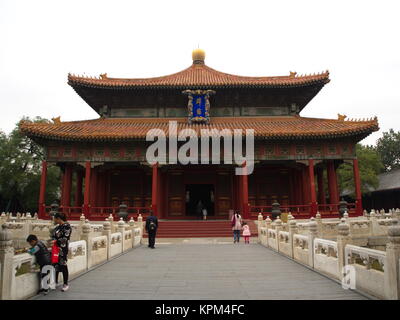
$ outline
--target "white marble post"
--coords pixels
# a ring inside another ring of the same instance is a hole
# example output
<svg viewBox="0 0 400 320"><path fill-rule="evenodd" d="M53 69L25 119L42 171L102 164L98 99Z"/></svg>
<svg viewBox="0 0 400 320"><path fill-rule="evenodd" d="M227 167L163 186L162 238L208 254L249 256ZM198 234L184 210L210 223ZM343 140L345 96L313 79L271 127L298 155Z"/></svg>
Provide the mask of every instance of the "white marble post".
<svg viewBox="0 0 400 320"><path fill-rule="evenodd" d="M309 242L308 240L308 253L309 255L308 264L310 267L314 267L314 240L318 235L318 227L317 222L316 222L314 217L311 217L310 222L308 222L307 226Z"/></svg>
<svg viewBox="0 0 400 320"><path fill-rule="evenodd" d="M344 274L343 275L344 268L346 261L345 252L345 248L347 244L351 244L350 230L350 226L347 222L346 219L342 218L341 222L338 226L337 246L338 248L338 261L340 280L343 278Z"/></svg>
<svg viewBox="0 0 400 320"><path fill-rule="evenodd" d="M400 246L400 227L398 219L392 219L392 225L388 229L389 242L386 246L386 263L384 267L385 294L387 299L392 300L400 300L400 276L399 272Z"/></svg>
<svg viewBox="0 0 400 320"><path fill-rule="evenodd" d="M11 299L11 292L13 269L13 262L14 250L12 244L12 236L10 231L2 224L0 231L0 300L6 300Z"/></svg>
<svg viewBox="0 0 400 320"><path fill-rule="evenodd" d="M111 259L110 258L110 254L111 238L111 225L108 218L107 217L103 223L103 230L102 235L105 235L107 238L107 260Z"/></svg>

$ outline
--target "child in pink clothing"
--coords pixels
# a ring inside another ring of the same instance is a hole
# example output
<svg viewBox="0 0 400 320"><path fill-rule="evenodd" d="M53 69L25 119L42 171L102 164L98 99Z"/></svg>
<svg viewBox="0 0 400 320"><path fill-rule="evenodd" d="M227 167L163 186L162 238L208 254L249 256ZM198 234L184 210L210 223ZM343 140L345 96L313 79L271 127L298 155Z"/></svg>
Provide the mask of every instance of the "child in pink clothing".
<svg viewBox="0 0 400 320"><path fill-rule="evenodd" d="M245 243L249 244L250 243L249 241L251 234L249 226L244 221L242 229L243 230L243 234L245 242Z"/></svg>

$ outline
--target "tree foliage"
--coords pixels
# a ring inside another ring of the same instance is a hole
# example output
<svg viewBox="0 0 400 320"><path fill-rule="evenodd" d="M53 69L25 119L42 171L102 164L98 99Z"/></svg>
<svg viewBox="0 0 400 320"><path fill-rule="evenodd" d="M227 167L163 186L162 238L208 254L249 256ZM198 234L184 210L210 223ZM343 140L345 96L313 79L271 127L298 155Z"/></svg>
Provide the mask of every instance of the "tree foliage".
<svg viewBox="0 0 400 320"><path fill-rule="evenodd" d="M8 136L2 132L0 134L0 203L1 211L10 211L33 212L37 211L40 184L41 170L41 163L44 158L44 152L43 148L20 132L18 124ZM58 167L50 166L47 173L46 196L47 201L53 201L58 198L59 192L59 179L60 171ZM39 122L45 122L49 121L38 117L30 121ZM23 120L31 120L28 118L23 118Z"/></svg>
<svg viewBox="0 0 400 320"><path fill-rule="evenodd" d="M392 128L387 132L383 132L383 136L378 139L376 148L380 155L383 164L386 171L391 171L389 170L400 168L400 132L395 132Z"/></svg>
<svg viewBox="0 0 400 320"><path fill-rule="evenodd" d="M378 174L382 172L384 168L381 160L380 156L375 147L371 146L364 146L360 144L356 144L356 154L358 159L362 193L367 193L371 191L371 188L375 188L378 187ZM353 171L353 165L350 163L343 163L337 170L338 175L338 179L340 190L344 191L347 190L351 192L351 196L355 196L354 176Z"/></svg>

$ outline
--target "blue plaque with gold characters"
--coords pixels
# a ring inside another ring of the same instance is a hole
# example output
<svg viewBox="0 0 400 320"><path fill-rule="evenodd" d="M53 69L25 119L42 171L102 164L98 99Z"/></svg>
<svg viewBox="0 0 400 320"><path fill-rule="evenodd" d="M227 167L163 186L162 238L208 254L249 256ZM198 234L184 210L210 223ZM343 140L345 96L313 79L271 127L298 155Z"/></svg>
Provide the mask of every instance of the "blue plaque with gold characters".
<svg viewBox="0 0 400 320"><path fill-rule="evenodd" d="M211 90L186 90L181 93L188 95L189 100L188 103L188 123L209 123L210 120L209 113L210 106L209 97L211 94L215 94L215 91Z"/></svg>

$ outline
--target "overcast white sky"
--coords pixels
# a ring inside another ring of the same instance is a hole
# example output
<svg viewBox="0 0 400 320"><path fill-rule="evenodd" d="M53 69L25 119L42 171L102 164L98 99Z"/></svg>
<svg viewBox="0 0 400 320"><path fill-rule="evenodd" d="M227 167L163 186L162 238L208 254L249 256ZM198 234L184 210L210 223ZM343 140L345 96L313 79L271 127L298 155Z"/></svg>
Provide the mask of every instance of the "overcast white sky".
<svg viewBox="0 0 400 320"><path fill-rule="evenodd" d="M231 1L148 1L87 1L83 0L53 1L36 1L0 0L0 98L1 108L0 129L8 133L22 116L40 116L50 118L60 115L62 121L96 118L97 114L67 85L67 72L97 76L106 71L110 77L144 77L159 76L179 71L191 65L191 51L199 45L206 51L206 64L220 71L241 75L287 75L291 70L303 74L330 70L332 80L302 112L302 116L337 118L337 113L346 114L349 118L378 116L381 130L365 139L364 143L371 144L391 127L400 131L400 36L400 1Z"/></svg>

